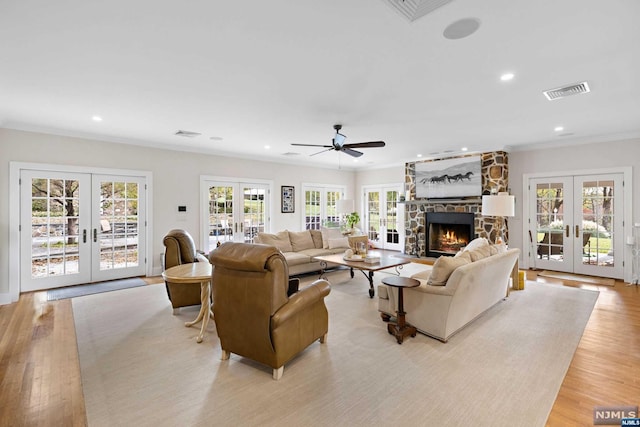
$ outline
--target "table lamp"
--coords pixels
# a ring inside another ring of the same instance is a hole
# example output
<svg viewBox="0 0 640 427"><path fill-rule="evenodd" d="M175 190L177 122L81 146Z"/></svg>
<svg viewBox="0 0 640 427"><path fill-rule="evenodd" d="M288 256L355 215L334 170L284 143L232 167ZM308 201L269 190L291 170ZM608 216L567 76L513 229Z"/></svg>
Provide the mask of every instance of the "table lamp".
<svg viewBox="0 0 640 427"><path fill-rule="evenodd" d="M496 195L486 195L482 196L482 210L481 214L484 216L493 216L497 218L498 235L496 233L496 243L498 243L501 238L505 243L507 243L502 233L503 217L513 217L515 214L515 197L507 193L509 192L500 192Z"/></svg>

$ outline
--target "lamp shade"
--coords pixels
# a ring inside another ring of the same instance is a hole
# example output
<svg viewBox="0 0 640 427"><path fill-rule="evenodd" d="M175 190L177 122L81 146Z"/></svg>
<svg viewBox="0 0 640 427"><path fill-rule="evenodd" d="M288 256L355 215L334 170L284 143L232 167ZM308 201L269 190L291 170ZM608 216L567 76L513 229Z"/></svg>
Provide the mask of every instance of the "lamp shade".
<svg viewBox="0 0 640 427"><path fill-rule="evenodd" d="M350 213L354 211L354 200L352 199L339 199L341 200L337 200L337 206L336 204L337 212L340 214L346 214Z"/></svg>
<svg viewBox="0 0 640 427"><path fill-rule="evenodd" d="M497 195L488 195L482 197L482 216L490 216L513 217L515 214L515 197L505 192L502 192Z"/></svg>

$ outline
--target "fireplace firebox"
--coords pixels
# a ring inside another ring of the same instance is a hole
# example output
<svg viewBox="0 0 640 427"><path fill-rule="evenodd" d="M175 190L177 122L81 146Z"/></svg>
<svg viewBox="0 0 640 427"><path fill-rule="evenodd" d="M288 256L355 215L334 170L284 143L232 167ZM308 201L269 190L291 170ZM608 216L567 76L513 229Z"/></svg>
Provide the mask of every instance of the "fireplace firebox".
<svg viewBox="0 0 640 427"><path fill-rule="evenodd" d="M474 231L475 227L474 223L475 217L474 213L444 212L437 212L435 213L426 213L425 223L426 225L426 241L425 248L427 257L438 257L442 255L447 255L452 256L474 239L475 235Z"/></svg>

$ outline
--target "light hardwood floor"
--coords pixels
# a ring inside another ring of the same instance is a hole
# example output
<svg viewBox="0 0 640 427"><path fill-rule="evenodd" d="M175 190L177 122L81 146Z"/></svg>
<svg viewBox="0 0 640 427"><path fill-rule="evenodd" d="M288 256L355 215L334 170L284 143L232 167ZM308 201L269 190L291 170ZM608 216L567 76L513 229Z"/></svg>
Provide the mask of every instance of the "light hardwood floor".
<svg viewBox="0 0 640 427"><path fill-rule="evenodd" d="M46 291L22 294L17 303L0 307L0 426L83 426L87 424L80 374L73 317L70 300L46 302ZM534 271L528 271L527 279L554 284L600 290L600 295L558 395L547 423L548 426L563 426L593 425L593 406L620 405L640 405L640 288L617 281L615 287L601 286L538 277ZM147 278L148 283L160 283L162 278ZM526 369L527 363L524 359L521 366Z"/></svg>

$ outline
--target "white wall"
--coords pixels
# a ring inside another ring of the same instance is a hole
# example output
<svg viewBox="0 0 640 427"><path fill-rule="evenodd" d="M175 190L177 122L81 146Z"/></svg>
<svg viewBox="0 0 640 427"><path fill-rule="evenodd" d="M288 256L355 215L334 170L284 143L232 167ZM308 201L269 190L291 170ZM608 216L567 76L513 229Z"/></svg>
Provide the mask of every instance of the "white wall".
<svg viewBox="0 0 640 427"><path fill-rule="evenodd" d="M355 206L359 207L362 206L362 187L366 185L400 184L404 183L405 179L405 164L383 169L376 169L360 171L356 172L355 187L356 191L355 198Z"/></svg>
<svg viewBox="0 0 640 427"><path fill-rule="evenodd" d="M561 173L565 174L572 171L594 170L618 167L632 167L632 187L636 195L640 188L640 175L637 170L640 165L640 139L629 140L541 149L526 151L515 151L509 153L509 184L511 192L516 198L516 216L509 219L509 246L521 248L521 263L529 247L529 241L523 241L523 230L524 224L522 208L523 192L523 175L534 173ZM633 197L632 204L633 222L640 222L640 197Z"/></svg>
<svg viewBox="0 0 640 427"><path fill-rule="evenodd" d="M9 292L9 165L10 161L89 167L151 171L153 175L152 237L154 243L151 256L154 272L160 271L160 257L163 251L162 237L171 228L182 228L188 230L198 242L200 220L199 205L199 184L201 175L250 178L273 181L272 230L301 230L303 199L300 194L301 183L305 182L347 185L347 195L355 192L355 172L282 164L159 149L38 133L18 131L0 128L0 304L3 295ZM280 185L294 185L296 189L295 214L280 214ZM179 219L176 213L178 205L187 205L187 216Z"/></svg>

